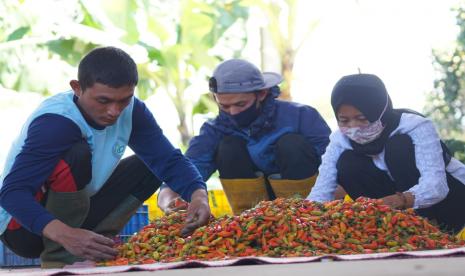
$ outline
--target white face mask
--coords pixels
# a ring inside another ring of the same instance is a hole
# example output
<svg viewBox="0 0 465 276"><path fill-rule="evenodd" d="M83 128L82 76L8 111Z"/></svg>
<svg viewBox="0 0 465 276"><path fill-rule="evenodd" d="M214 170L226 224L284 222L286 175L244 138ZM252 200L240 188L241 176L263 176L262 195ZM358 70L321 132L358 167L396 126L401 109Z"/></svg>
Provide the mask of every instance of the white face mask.
<svg viewBox="0 0 465 276"><path fill-rule="evenodd" d="M350 139L359 144L363 145L371 142L377 139L381 134L385 128L382 124L381 119L385 112L387 108L388 104L388 97L386 93L386 104L383 111L378 119L374 122L366 126L348 128L350 127L340 127L340 131Z"/></svg>
<svg viewBox="0 0 465 276"><path fill-rule="evenodd" d="M378 120L372 123L371 122L368 126L360 127L355 127L351 128L347 127L342 127L340 128L341 132L345 135L350 139L359 144L366 144L371 142L378 138L381 134L384 129L384 127L382 124L380 120Z"/></svg>

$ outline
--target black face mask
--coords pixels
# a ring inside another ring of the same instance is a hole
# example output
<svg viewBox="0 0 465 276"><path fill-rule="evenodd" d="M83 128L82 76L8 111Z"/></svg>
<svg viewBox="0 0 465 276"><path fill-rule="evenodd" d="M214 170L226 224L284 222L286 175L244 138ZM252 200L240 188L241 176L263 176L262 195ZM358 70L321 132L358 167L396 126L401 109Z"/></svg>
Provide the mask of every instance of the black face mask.
<svg viewBox="0 0 465 276"><path fill-rule="evenodd" d="M257 98L252 105L245 110L237 114L233 115L228 114L222 111L223 113L234 120L238 126L243 128L249 126L252 122L256 120L260 114L260 110L257 106Z"/></svg>

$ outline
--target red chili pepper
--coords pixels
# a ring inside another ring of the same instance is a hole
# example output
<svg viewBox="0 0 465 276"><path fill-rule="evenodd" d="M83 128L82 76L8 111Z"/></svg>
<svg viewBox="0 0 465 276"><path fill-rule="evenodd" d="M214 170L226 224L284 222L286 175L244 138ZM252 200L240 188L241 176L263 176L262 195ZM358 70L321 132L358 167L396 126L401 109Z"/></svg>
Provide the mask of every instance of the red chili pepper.
<svg viewBox="0 0 465 276"><path fill-rule="evenodd" d="M229 237L233 235L233 233L231 232L225 231L223 231L217 234L221 237Z"/></svg>
<svg viewBox="0 0 465 276"><path fill-rule="evenodd" d="M436 242L434 240L427 238L426 237L425 243L426 241L426 245L428 249L435 249L436 247Z"/></svg>
<svg viewBox="0 0 465 276"><path fill-rule="evenodd" d="M265 216L264 219L266 221L278 221L279 219L279 218L271 216Z"/></svg>
<svg viewBox="0 0 465 276"><path fill-rule="evenodd" d="M168 262L187 260L213 260L245 256L271 256L275 257L310 256L326 254L349 254L414 250L420 249L451 248L463 246L464 242L457 241L455 237L439 232L438 228L432 225L426 220L415 215L412 210L400 211L391 209L381 201L359 198L353 203L346 203L339 201L321 204L298 199L281 199L273 201L263 202L239 216L225 217L211 220L209 224L198 229L188 238L180 238L180 232L185 222L186 212L174 213L155 220L129 239L128 243L116 246L120 254L116 260L99 263L99 265L108 265L150 263L157 261Z"/></svg>

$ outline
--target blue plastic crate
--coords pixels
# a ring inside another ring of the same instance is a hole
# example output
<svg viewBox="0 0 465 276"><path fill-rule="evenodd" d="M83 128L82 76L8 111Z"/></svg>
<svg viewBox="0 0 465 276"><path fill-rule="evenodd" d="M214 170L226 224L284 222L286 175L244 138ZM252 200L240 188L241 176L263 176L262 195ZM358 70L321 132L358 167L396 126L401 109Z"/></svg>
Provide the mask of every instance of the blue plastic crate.
<svg viewBox="0 0 465 276"><path fill-rule="evenodd" d="M24 258L19 256L15 254L2 243L0 241L0 266L3 267L18 267L35 266L39 266L40 264L40 259L34 259Z"/></svg>
<svg viewBox="0 0 465 276"><path fill-rule="evenodd" d="M131 236L149 223L148 209L148 205L142 205L132 217L119 234L121 241L126 242L129 238ZM15 254L9 249L0 242L0 267L17 267L36 266L40 266L40 259L34 259L24 258L19 256Z"/></svg>
<svg viewBox="0 0 465 276"><path fill-rule="evenodd" d="M145 226L149 223L148 206L143 204L131 218L121 231L119 236L122 241L126 242L128 238Z"/></svg>

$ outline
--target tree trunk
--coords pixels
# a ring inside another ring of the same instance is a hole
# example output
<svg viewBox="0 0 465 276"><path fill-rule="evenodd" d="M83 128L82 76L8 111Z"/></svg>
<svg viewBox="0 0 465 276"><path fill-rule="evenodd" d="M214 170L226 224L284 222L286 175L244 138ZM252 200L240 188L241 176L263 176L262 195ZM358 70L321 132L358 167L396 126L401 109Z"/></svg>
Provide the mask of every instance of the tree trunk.
<svg viewBox="0 0 465 276"><path fill-rule="evenodd" d="M281 64L282 72L284 80L284 84L282 85L281 86L281 93L279 98L284 100L291 101L292 99L291 92L292 78L293 80L292 73L294 64L294 60L295 52L291 49L289 48L288 47L281 58Z"/></svg>
<svg viewBox="0 0 465 276"><path fill-rule="evenodd" d="M180 123L178 126L178 130L181 136L181 142L183 146L187 148L189 142L191 138L192 138L186 123L186 117L184 116L179 115Z"/></svg>
<svg viewBox="0 0 465 276"><path fill-rule="evenodd" d="M179 124L177 128L179 132L180 133L182 146L186 148L192 136L190 132L190 129L187 122L188 116L186 116L186 109L188 109L183 100L183 94L178 88L176 95L174 99L175 100L174 104L177 111L179 122Z"/></svg>

